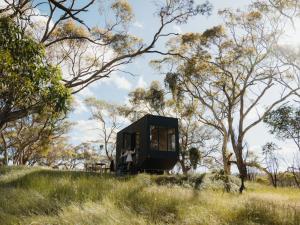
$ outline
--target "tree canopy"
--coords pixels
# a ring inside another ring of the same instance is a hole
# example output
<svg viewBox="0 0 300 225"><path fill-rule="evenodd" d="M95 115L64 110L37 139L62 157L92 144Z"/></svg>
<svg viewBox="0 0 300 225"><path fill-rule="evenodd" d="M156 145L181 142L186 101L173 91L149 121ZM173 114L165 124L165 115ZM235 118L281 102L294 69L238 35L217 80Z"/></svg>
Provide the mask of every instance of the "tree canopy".
<svg viewBox="0 0 300 225"><path fill-rule="evenodd" d="M272 111L264 118L264 122L267 124L270 129L270 133L273 134L282 139L290 139L294 141L294 142L297 146L300 152L300 108L295 107L291 106L282 106L277 109Z"/></svg>
<svg viewBox="0 0 300 225"><path fill-rule="evenodd" d="M22 32L15 22L8 18L0 18L0 130L4 124L24 117L34 112L41 112L47 107L52 108L58 112L67 110L70 96L70 92L62 83L62 78L60 69L47 63L45 57L45 50L42 45L37 43L30 37Z"/></svg>

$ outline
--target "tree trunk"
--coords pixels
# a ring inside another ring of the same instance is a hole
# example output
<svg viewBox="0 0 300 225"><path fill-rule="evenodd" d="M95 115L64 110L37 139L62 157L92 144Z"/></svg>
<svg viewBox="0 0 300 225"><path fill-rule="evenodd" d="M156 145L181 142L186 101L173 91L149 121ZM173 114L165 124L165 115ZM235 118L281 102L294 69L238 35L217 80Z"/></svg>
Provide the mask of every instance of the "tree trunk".
<svg viewBox="0 0 300 225"><path fill-rule="evenodd" d="M236 146L235 145L236 149L234 149L234 150L236 154L237 166L238 168L241 181L241 185L239 191L242 195L242 193L246 188L244 183L247 178L247 166L243 159L243 150L242 141L240 141Z"/></svg>
<svg viewBox="0 0 300 225"><path fill-rule="evenodd" d="M227 175L231 175L231 166L230 159L232 154L228 154L227 148L228 138L226 135L224 135L222 147L222 154L223 164L224 174Z"/></svg>
<svg viewBox="0 0 300 225"><path fill-rule="evenodd" d="M296 168L292 167L292 172L294 180L298 188L300 188L300 181L298 179L297 174L297 170L295 173L295 169Z"/></svg>
<svg viewBox="0 0 300 225"><path fill-rule="evenodd" d="M184 160L180 160L179 163L180 161L181 168L184 175L188 175L187 174L189 170L189 169L185 164Z"/></svg>
<svg viewBox="0 0 300 225"><path fill-rule="evenodd" d="M239 193L242 194L245 188L245 183L244 185L245 176L244 178L241 174L240 176L241 181L241 185L239 189Z"/></svg>
<svg viewBox="0 0 300 225"><path fill-rule="evenodd" d="M277 188L277 182L278 184L277 180L278 182L277 175L277 174L274 174L274 187Z"/></svg>
<svg viewBox="0 0 300 225"><path fill-rule="evenodd" d="M7 148L4 148L4 165L6 165L7 167L8 163L8 155Z"/></svg>
<svg viewBox="0 0 300 225"><path fill-rule="evenodd" d="M242 195L242 193L246 188L244 183L247 177L247 169L244 163L243 165L242 163L241 168L239 168L240 177L241 181L241 185L239 191L241 193Z"/></svg>
<svg viewBox="0 0 300 225"><path fill-rule="evenodd" d="M3 134L4 133L1 133L1 137L2 139L3 145L0 146L0 147L4 152L4 165L8 165L8 159L7 144L5 138ZM0 130L1 132L1 127Z"/></svg>

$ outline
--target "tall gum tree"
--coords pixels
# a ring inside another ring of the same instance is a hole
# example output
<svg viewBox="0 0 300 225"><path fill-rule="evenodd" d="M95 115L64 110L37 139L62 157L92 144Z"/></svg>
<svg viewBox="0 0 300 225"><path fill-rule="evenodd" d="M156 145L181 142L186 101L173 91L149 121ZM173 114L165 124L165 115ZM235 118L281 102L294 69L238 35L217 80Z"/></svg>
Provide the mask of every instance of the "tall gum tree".
<svg viewBox="0 0 300 225"><path fill-rule="evenodd" d="M282 34L281 13L274 14L253 5L245 12L241 11L233 12L229 10L225 10L219 13L224 17L224 25L214 27L202 33L189 33L169 42L170 51L178 56L169 57L162 60L158 60L157 63L166 63L175 69L167 75L173 79L175 89L200 101L201 107L205 107L206 113L201 116L203 121L222 132L224 145L229 138L236 159L230 162L236 163L241 179L240 193L245 189L244 182L247 176L247 150L245 146L246 142L245 138L247 133L260 123L273 108L288 100L292 96L299 94L299 87L290 74L295 72L294 67L282 63L278 49L278 41ZM225 165L227 159L223 158ZM227 156L223 151L223 157Z"/></svg>
<svg viewBox="0 0 300 225"><path fill-rule="evenodd" d="M117 133L120 129L124 123L124 118L121 117L119 111L119 105L111 103L91 97L86 99L85 98L85 103L89 110L91 114L91 119L95 120L98 124L99 134L99 140L97 140L103 147L107 160L112 161L114 158L116 146L116 141Z"/></svg>
<svg viewBox="0 0 300 225"><path fill-rule="evenodd" d="M51 63L55 63L62 66L65 73L64 80L65 86L72 89L73 94L78 92L90 84L100 79L107 78L115 71L122 71L119 66L131 63L133 59L141 55L151 53L168 54L154 47L163 38L178 35L177 33L166 31L166 27L173 23L178 24L185 24L189 18L198 15L210 14L211 9L211 5L207 2L197 5L193 0L172 0L156 1L157 9L155 13L159 22L158 27L150 39L149 43L145 43L142 39L129 33L129 28L134 20L133 10L127 0L115 0L109 1L95 0L91 0L81 4L74 0L57 1L55 0L17 0L8 2L0 7L0 17L9 17L18 22L24 31L32 34L38 42L43 44L48 52ZM86 15L88 15L90 8L100 8L98 15L95 15L98 24L93 27L89 26L90 21L82 19Z"/></svg>

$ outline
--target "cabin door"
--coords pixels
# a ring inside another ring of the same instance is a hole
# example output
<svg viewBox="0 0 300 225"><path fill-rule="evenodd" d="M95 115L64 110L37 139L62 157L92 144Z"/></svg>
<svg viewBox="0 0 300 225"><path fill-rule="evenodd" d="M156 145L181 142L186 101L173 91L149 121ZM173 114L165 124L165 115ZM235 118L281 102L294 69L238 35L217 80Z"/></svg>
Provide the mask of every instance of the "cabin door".
<svg viewBox="0 0 300 225"><path fill-rule="evenodd" d="M134 149L132 147L133 144L132 135L131 133L124 133L124 137L123 148L126 150L130 150Z"/></svg>

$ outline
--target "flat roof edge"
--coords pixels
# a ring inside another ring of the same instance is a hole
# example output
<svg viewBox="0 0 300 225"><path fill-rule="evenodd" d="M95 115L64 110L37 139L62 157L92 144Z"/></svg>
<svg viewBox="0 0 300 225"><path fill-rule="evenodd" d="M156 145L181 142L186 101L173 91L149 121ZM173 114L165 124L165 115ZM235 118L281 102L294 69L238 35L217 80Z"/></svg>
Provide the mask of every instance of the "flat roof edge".
<svg viewBox="0 0 300 225"><path fill-rule="evenodd" d="M146 119L150 117L155 118L171 119L175 119L178 120L178 118L172 117L163 116L159 115L147 114L145 115L134 122L127 126L121 130L116 133L120 133L122 132L131 126L132 126L137 123Z"/></svg>

